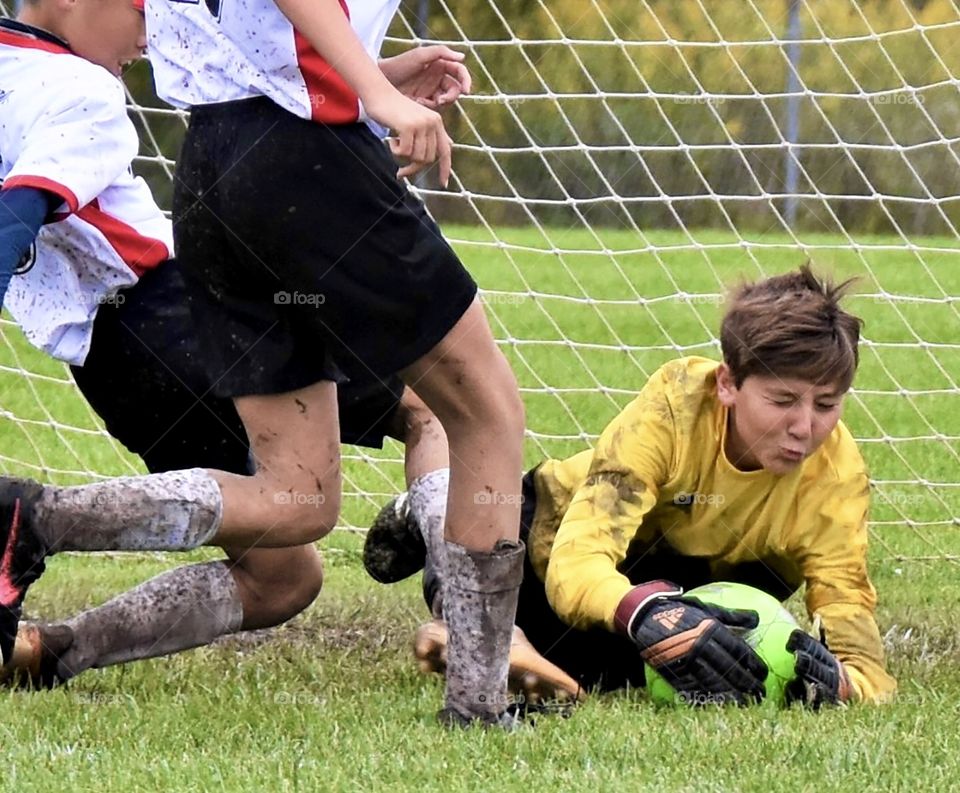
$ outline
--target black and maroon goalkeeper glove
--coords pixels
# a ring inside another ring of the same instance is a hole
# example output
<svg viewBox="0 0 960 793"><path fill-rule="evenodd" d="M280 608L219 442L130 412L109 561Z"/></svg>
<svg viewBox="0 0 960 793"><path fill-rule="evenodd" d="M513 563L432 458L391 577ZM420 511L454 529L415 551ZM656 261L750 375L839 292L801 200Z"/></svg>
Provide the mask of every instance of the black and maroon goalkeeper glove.
<svg viewBox="0 0 960 793"><path fill-rule="evenodd" d="M819 641L798 628L792 632L787 642L787 650L794 653L796 658L795 668L797 677L786 689L787 703L800 702L816 711L824 704L840 704L851 700L853 689L849 677L841 662L830 652L825 642Z"/></svg>
<svg viewBox="0 0 960 793"><path fill-rule="evenodd" d="M758 614L751 610L733 610L703 603L695 598L682 597L682 590L671 582L655 581L635 587L620 603L615 619L618 628L632 638L639 648L642 658L689 701L695 703L719 703L734 702L741 705L763 697L767 666L752 648L729 628L751 629L758 626Z"/></svg>

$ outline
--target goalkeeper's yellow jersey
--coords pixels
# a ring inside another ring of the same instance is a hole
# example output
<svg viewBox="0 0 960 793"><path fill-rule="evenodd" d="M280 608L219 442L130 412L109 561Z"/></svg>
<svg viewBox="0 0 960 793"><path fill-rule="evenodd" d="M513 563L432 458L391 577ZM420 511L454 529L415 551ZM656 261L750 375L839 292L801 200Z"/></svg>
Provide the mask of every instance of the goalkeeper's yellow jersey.
<svg viewBox="0 0 960 793"><path fill-rule="evenodd" d="M733 467L724 453L728 411L717 399L716 362L695 356L671 361L656 372L638 396L604 431L596 447L564 460L549 460L537 467L534 477L537 499L528 544L533 567L546 586L549 602L565 623L582 628L603 625L613 631L615 609L633 585L623 572L646 555L665 551L708 565L711 580L729 580L739 566L759 563L791 590L805 583L806 608L811 616L820 615L830 649L845 665L860 699L878 701L892 696L897 684L886 671L881 640L874 616L876 597L866 566L869 489L865 464L851 435L841 421L819 449L789 474L778 476L763 470L744 472Z"/></svg>

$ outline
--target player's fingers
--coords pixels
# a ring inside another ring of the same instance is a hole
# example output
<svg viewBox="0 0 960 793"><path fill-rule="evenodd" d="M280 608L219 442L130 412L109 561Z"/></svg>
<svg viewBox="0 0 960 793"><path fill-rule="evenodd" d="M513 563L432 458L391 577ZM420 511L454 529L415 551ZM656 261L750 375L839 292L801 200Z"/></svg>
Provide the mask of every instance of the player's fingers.
<svg viewBox="0 0 960 793"><path fill-rule="evenodd" d="M439 177L440 183L445 189L448 185L449 179L452 167L452 145L449 137L443 127L441 126L438 139L438 145L437 158L439 166Z"/></svg>
<svg viewBox="0 0 960 793"><path fill-rule="evenodd" d="M465 53L454 50L445 45L429 45L418 48L418 53L422 63L428 64L438 60L461 62L466 58Z"/></svg>
<svg viewBox="0 0 960 793"><path fill-rule="evenodd" d="M390 138L389 143L391 153L396 157L405 159L409 158L412 152L412 137L408 131L403 131L398 137Z"/></svg>
<svg viewBox="0 0 960 793"><path fill-rule="evenodd" d="M800 629L793 630L788 638L786 649L790 652L794 652L801 649L807 651L811 650L813 646L817 643L815 639Z"/></svg>
<svg viewBox="0 0 960 793"><path fill-rule="evenodd" d="M431 148L435 148L435 146L431 147L431 131L419 133L416 137L410 159L414 162L422 164L432 162L433 158L429 156Z"/></svg>
<svg viewBox="0 0 960 793"><path fill-rule="evenodd" d="M457 100L463 93L461 85L453 76L447 74L442 77L437 90L434 95L434 99L438 105L448 104Z"/></svg>
<svg viewBox="0 0 960 793"><path fill-rule="evenodd" d="M725 625L731 627L745 629L751 629L756 628L759 624L759 615L755 610L743 609L729 609L709 604L703 604L702 609Z"/></svg>
<svg viewBox="0 0 960 793"><path fill-rule="evenodd" d="M408 178L415 175L425 168L425 163L418 163L410 162L399 169L396 176L400 179Z"/></svg>
<svg viewBox="0 0 960 793"><path fill-rule="evenodd" d="M458 87L461 94L469 94L472 84L472 82L469 71L463 63L455 62L447 62L447 70L446 78L454 80Z"/></svg>
<svg viewBox="0 0 960 793"><path fill-rule="evenodd" d="M703 655L710 655L715 667L720 671L724 672L724 664L731 669L730 673L745 685L755 685L764 681L768 672L768 666L753 649L742 640L719 626L712 637L712 648L708 648Z"/></svg>
<svg viewBox="0 0 960 793"><path fill-rule="evenodd" d="M732 701L738 704L746 704L747 699L754 695L754 687L743 688L739 687L727 677L705 663L699 662L695 669L695 676L699 690L705 694L701 704L715 704L722 705Z"/></svg>

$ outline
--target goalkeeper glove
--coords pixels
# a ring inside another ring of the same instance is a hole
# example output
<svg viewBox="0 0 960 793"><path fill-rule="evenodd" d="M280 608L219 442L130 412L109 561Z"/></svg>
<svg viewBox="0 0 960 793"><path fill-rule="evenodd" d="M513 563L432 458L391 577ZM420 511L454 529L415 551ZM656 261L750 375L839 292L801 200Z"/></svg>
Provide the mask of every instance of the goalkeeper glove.
<svg viewBox="0 0 960 793"><path fill-rule="evenodd" d="M642 658L690 702L732 703L743 704L763 698L767 666L751 647L729 629L754 629L759 623L757 612L750 610L733 610L703 603L695 598L682 597L682 589L668 581L655 581L635 587L619 604L615 618L618 628L632 638L639 648Z"/></svg>
<svg viewBox="0 0 960 793"><path fill-rule="evenodd" d="M843 665L828 649L825 642L818 641L804 631L797 629L792 632L787 642L787 650L794 653L796 658L795 670L797 675L796 680L787 687L787 703L799 701L817 711L823 704L838 704L847 702L852 698L853 690L849 677Z"/></svg>

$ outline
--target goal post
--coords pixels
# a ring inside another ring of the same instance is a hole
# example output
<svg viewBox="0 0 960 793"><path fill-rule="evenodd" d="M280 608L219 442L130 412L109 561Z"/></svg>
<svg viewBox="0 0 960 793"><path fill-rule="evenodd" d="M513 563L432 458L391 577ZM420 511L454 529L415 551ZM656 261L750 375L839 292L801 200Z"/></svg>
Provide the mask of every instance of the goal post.
<svg viewBox="0 0 960 793"><path fill-rule="evenodd" d="M527 409L527 463L584 449L661 363L682 354L718 355L717 327L725 285L782 271L809 260L820 270L860 280L848 306L866 320L860 370L844 415L870 466L874 496L870 524L877 546L886 556L960 560L960 91L960 10L954 0L738 0L405 0L386 41L385 55L419 43L441 42L465 51L475 90L445 114L455 145L452 184L442 191L429 176L415 186L478 281L496 338L517 372ZM67 370L29 353L10 322L4 322L0 354L3 467L42 477L85 478L132 471L137 464L110 442L72 392ZM151 97L148 65L139 63L127 74L131 112L142 138L136 167L169 210L172 174L186 118ZM346 447L344 526L363 529L379 504L402 485L402 449L390 442L382 452Z"/></svg>

